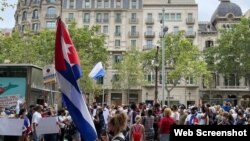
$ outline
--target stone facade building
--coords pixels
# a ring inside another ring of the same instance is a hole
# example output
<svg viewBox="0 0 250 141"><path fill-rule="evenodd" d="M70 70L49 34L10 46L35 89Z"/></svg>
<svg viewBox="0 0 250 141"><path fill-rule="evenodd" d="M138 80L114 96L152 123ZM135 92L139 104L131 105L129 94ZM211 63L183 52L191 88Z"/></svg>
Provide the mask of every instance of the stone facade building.
<svg viewBox="0 0 250 141"><path fill-rule="evenodd" d="M62 5L60 0L19 0L15 16L16 21L15 28L16 31L25 32L29 30L36 33L45 28L54 30L56 26L56 18L61 15L63 21L67 24L72 21L76 22L77 27L87 27L95 25L100 25L100 32L106 34L106 38L105 45L107 48L109 55L108 67L106 67L107 74L104 78L104 86L105 102L109 104L125 104L133 102L153 102L155 86L154 84L155 78L155 72L153 71L145 76L149 84L144 86L132 88L129 94L119 89L114 89L111 82L114 77L116 72L112 67L113 64L117 63L121 60L122 56L127 49L131 47L137 47L141 52L162 45L158 43L161 42L162 28L163 23L161 21L163 14L163 8L165 15L165 20L164 24L168 27L168 33L176 33L182 30L186 30L186 37L191 38L194 44L198 46L201 52L217 43L216 40L219 36L218 30L221 28L230 28L231 24L238 23L243 14L240 7L229 0L222 0L211 18L211 21L205 22L198 22L198 6L194 0L62 0ZM234 81L234 85L230 80L236 77L225 79L222 74L214 73L216 80L213 89L209 89L203 88L200 82L195 83L192 79L186 80L187 84L181 82L174 88L169 97L172 104L185 103L183 104L201 103L201 100L206 101L210 101L221 104L225 100L229 99L237 104L249 91L244 79ZM163 97L161 89L162 89L161 80L158 83L159 101L163 100L167 101L167 94ZM166 85L171 87L171 83Z"/></svg>

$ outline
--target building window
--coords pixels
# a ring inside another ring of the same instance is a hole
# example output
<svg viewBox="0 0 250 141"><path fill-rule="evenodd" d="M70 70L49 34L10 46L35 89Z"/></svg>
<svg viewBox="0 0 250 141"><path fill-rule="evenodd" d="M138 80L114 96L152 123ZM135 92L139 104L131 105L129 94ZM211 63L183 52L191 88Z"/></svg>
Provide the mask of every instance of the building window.
<svg viewBox="0 0 250 141"><path fill-rule="evenodd" d="M224 77L224 86L239 86L239 78L236 76L238 75L232 74L229 75Z"/></svg>
<svg viewBox="0 0 250 141"><path fill-rule="evenodd" d="M120 40L115 40L115 47L120 47Z"/></svg>
<svg viewBox="0 0 250 141"><path fill-rule="evenodd" d="M193 26L188 26L187 33L187 35L192 35L193 33Z"/></svg>
<svg viewBox="0 0 250 141"><path fill-rule="evenodd" d="M56 26L56 25L55 21L48 21L46 24L46 28L50 29L54 29Z"/></svg>
<svg viewBox="0 0 250 141"><path fill-rule="evenodd" d="M205 42L205 47L208 48L213 46L214 44L214 42L210 40L209 40Z"/></svg>
<svg viewBox="0 0 250 141"><path fill-rule="evenodd" d="M74 13L69 13L68 18L69 20L73 20L74 18Z"/></svg>
<svg viewBox="0 0 250 141"><path fill-rule="evenodd" d="M158 19L161 20L162 20L162 13L159 13L158 15Z"/></svg>
<svg viewBox="0 0 250 141"><path fill-rule="evenodd" d="M136 33L136 26L131 26L131 35L134 35L135 37Z"/></svg>
<svg viewBox="0 0 250 141"><path fill-rule="evenodd" d="M25 10L23 13L22 19L23 21L27 20L27 12Z"/></svg>
<svg viewBox="0 0 250 141"><path fill-rule="evenodd" d="M194 80L193 77L189 77L187 78L186 79L186 83L189 84L194 84Z"/></svg>
<svg viewBox="0 0 250 141"><path fill-rule="evenodd" d="M122 56L118 54L117 54L113 56L113 59L114 63L120 63L122 59Z"/></svg>
<svg viewBox="0 0 250 141"><path fill-rule="evenodd" d="M179 30L179 27L178 26L174 26L174 34L178 34Z"/></svg>
<svg viewBox="0 0 250 141"><path fill-rule="evenodd" d="M137 17L136 13L132 13L131 15L131 19L136 19Z"/></svg>
<svg viewBox="0 0 250 141"><path fill-rule="evenodd" d="M98 0L97 3L97 8L102 8L102 0Z"/></svg>
<svg viewBox="0 0 250 141"><path fill-rule="evenodd" d="M121 8L121 0L116 0L116 8Z"/></svg>
<svg viewBox="0 0 250 141"><path fill-rule="evenodd" d="M85 8L90 8L90 1L89 0L85 0Z"/></svg>
<svg viewBox="0 0 250 141"><path fill-rule="evenodd" d="M169 15L169 13L165 13L165 19L166 21L170 20Z"/></svg>
<svg viewBox="0 0 250 141"><path fill-rule="evenodd" d="M74 0L70 0L69 7L70 9L74 9Z"/></svg>
<svg viewBox="0 0 250 141"><path fill-rule="evenodd" d="M97 13L96 16L96 22L99 23L102 21L102 14L101 13Z"/></svg>
<svg viewBox="0 0 250 141"><path fill-rule="evenodd" d="M56 17L56 8L54 7L49 7L47 10L47 16L50 17Z"/></svg>
<svg viewBox="0 0 250 141"><path fill-rule="evenodd" d="M152 13L147 13L147 19L148 21L152 21L153 20L153 16Z"/></svg>
<svg viewBox="0 0 250 141"><path fill-rule="evenodd" d="M146 48L149 49L153 48L153 41L151 40L146 40Z"/></svg>
<svg viewBox="0 0 250 141"><path fill-rule="evenodd" d="M136 47L136 40L131 40L131 47Z"/></svg>
<svg viewBox="0 0 250 141"><path fill-rule="evenodd" d="M115 25L115 36L121 36L121 28L118 24L116 27Z"/></svg>
<svg viewBox="0 0 250 141"><path fill-rule="evenodd" d="M32 13L32 19L38 19L38 10L36 8Z"/></svg>
<svg viewBox="0 0 250 141"><path fill-rule="evenodd" d="M121 23L121 13L116 13L115 16L115 23Z"/></svg>
<svg viewBox="0 0 250 141"><path fill-rule="evenodd" d="M57 1L55 0L48 0L49 3L55 3Z"/></svg>
<svg viewBox="0 0 250 141"><path fill-rule="evenodd" d="M153 31L153 27L151 26L147 26L147 32L152 32Z"/></svg>
<svg viewBox="0 0 250 141"><path fill-rule="evenodd" d="M105 0L104 3L104 8L109 8L109 0Z"/></svg>
<svg viewBox="0 0 250 141"><path fill-rule="evenodd" d="M84 13L84 23L89 23L90 21L90 14L88 13Z"/></svg>
<svg viewBox="0 0 250 141"><path fill-rule="evenodd" d="M176 16L176 20L180 21L181 19L181 13L177 13Z"/></svg>
<svg viewBox="0 0 250 141"><path fill-rule="evenodd" d="M103 27L103 33L108 33L108 26L106 25L104 26Z"/></svg>
<svg viewBox="0 0 250 141"><path fill-rule="evenodd" d="M192 21L193 19L193 14L192 13L188 13L188 21Z"/></svg>
<svg viewBox="0 0 250 141"><path fill-rule="evenodd" d="M29 4L27 2L27 0L24 0L24 5L25 5Z"/></svg>
<svg viewBox="0 0 250 141"><path fill-rule="evenodd" d="M39 28L38 25L38 23L33 23L32 26L32 30L33 32L37 32Z"/></svg>
<svg viewBox="0 0 250 141"><path fill-rule="evenodd" d="M171 13L170 16L171 14L171 21L174 21L175 19L175 13Z"/></svg>
<svg viewBox="0 0 250 141"><path fill-rule="evenodd" d="M137 8L137 4L136 0L132 0L132 9L136 9Z"/></svg>
<svg viewBox="0 0 250 141"><path fill-rule="evenodd" d="M104 17L103 22L107 23L108 21L109 23L109 13L104 13Z"/></svg>

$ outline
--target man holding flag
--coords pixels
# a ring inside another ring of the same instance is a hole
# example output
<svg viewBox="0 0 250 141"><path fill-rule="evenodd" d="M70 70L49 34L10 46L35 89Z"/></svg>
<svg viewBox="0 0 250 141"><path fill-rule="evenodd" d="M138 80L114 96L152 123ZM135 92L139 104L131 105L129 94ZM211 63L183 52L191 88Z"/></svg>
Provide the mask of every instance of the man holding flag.
<svg viewBox="0 0 250 141"><path fill-rule="evenodd" d="M57 25L56 37L55 48L55 65L58 81L62 95L63 100L65 105L66 106L73 121L85 141L94 141L97 139L97 135L96 130L85 101L83 98L79 87L77 81L82 75L82 73L80 65L80 61L76 50L68 32L60 18L58 18Z"/></svg>

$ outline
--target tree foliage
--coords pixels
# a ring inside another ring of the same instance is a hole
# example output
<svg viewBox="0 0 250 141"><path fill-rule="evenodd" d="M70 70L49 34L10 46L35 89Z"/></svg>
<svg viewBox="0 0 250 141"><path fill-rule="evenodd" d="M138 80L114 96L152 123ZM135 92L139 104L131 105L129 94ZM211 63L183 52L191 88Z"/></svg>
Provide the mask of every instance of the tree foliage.
<svg viewBox="0 0 250 141"><path fill-rule="evenodd" d="M184 80L189 77L194 79L194 80L198 81L200 78L205 76L207 81L210 76L210 72L207 69L207 65L202 54L200 52L198 48L198 47L193 45L190 40L185 37L185 32L183 31L176 34L169 34L164 38L165 48L165 55L167 74L166 76L168 81L172 81L175 86L176 84L179 80L184 79ZM151 64L149 60L153 60L155 57L155 50L151 50L153 51L145 52L144 55L144 67L149 67L147 66ZM159 64L161 69L161 60L159 58ZM171 91L173 87L170 89L166 88L169 92ZM162 47L160 51L161 52L162 52ZM159 55L160 57L161 58L161 53Z"/></svg>
<svg viewBox="0 0 250 141"><path fill-rule="evenodd" d="M22 37L20 33L13 33L11 37L6 37L0 36L0 52L1 50L0 59L0 63L2 63L6 60L10 60L10 63L16 64L27 63L37 65L42 67L49 64L52 64L54 59L55 34L55 31L44 30L35 35L31 32L27 32ZM100 89L100 86L96 86L95 82L91 81L88 75L91 70L97 62L101 61L105 64L107 60L107 56L108 54L106 49L104 46L104 39L105 39L103 35L96 33L99 27L95 26L91 27L90 29L86 28L76 28L75 24L71 24L73 25L69 27L69 32L80 57L81 64L84 74L83 78L80 81L81 88L83 88L85 92L90 93L99 93Z"/></svg>
<svg viewBox="0 0 250 141"><path fill-rule="evenodd" d="M249 78L250 62L250 54L249 56L250 48L250 25L250 20L248 19L243 18L240 22L239 24L236 24L229 29L225 29L220 31L220 36L218 40L217 41L217 45L214 47L207 49L205 53L206 54L206 58L211 70L215 71L215 70L226 75L231 74L237 74L237 76L244 76Z"/></svg>
<svg viewBox="0 0 250 141"><path fill-rule="evenodd" d="M124 54L121 62L114 65L114 67L117 71L116 76L117 76L117 80L112 81L114 87L117 88L127 90L129 91L129 89L134 88L135 88L142 85L144 81L143 69L142 67L141 60L141 56L139 51L134 48L132 48L126 52Z"/></svg>

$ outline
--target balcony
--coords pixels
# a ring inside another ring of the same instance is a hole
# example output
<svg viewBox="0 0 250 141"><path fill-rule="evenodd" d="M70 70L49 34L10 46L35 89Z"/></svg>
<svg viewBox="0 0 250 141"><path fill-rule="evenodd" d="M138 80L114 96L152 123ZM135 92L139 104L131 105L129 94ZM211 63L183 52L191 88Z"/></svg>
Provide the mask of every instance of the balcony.
<svg viewBox="0 0 250 141"><path fill-rule="evenodd" d="M50 4L56 4L58 2L55 0L47 0L47 3Z"/></svg>
<svg viewBox="0 0 250 141"><path fill-rule="evenodd" d="M38 21L39 19L39 17L37 16L32 16L32 21Z"/></svg>
<svg viewBox="0 0 250 141"><path fill-rule="evenodd" d="M119 37L121 36L121 32L116 32L115 31L114 36Z"/></svg>
<svg viewBox="0 0 250 141"><path fill-rule="evenodd" d="M40 5L40 1L32 1L31 4L32 7L39 6Z"/></svg>
<svg viewBox="0 0 250 141"><path fill-rule="evenodd" d="M148 44L143 46L143 50L149 50L155 48L155 45L151 44Z"/></svg>
<svg viewBox="0 0 250 141"><path fill-rule="evenodd" d="M129 37L132 38L138 38L139 36L139 32L133 31L132 32L128 32Z"/></svg>
<svg viewBox="0 0 250 141"><path fill-rule="evenodd" d="M249 89L248 86L217 86L217 89L224 90L248 90Z"/></svg>
<svg viewBox="0 0 250 141"><path fill-rule="evenodd" d="M115 23L121 23L121 18L116 18L115 21Z"/></svg>
<svg viewBox="0 0 250 141"><path fill-rule="evenodd" d="M138 24L138 18L130 18L129 21L130 24Z"/></svg>
<svg viewBox="0 0 250 141"><path fill-rule="evenodd" d="M187 33L186 31L186 37L189 38L195 38L196 36L196 32L192 31L188 31Z"/></svg>
<svg viewBox="0 0 250 141"><path fill-rule="evenodd" d="M82 22L86 23L90 23L90 19L86 18L82 20L84 21Z"/></svg>
<svg viewBox="0 0 250 141"><path fill-rule="evenodd" d="M194 24L195 23L195 19L193 18L187 18L186 20L186 24Z"/></svg>
<svg viewBox="0 0 250 141"><path fill-rule="evenodd" d="M144 37L147 38L154 38L155 36L155 32L153 31L148 31L144 32Z"/></svg>
<svg viewBox="0 0 250 141"><path fill-rule="evenodd" d="M75 22L75 18L66 18L65 21L66 23Z"/></svg>
<svg viewBox="0 0 250 141"><path fill-rule="evenodd" d="M103 19L103 23L109 23L109 19L105 18Z"/></svg>
<svg viewBox="0 0 250 141"><path fill-rule="evenodd" d="M154 24L154 19L152 18L147 18L145 22L147 24Z"/></svg>
<svg viewBox="0 0 250 141"><path fill-rule="evenodd" d="M57 15L55 14L47 14L44 16L48 19L53 19L57 18Z"/></svg>

